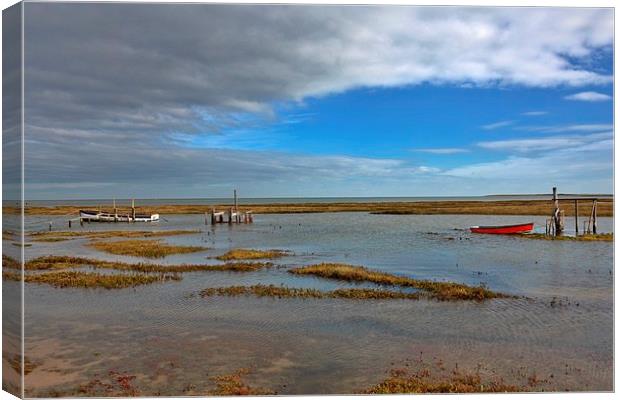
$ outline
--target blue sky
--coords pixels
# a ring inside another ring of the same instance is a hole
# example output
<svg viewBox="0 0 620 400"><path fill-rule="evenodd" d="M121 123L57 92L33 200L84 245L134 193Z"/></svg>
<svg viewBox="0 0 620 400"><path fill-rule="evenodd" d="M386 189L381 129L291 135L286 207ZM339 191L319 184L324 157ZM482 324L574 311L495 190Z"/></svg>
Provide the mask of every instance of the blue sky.
<svg viewBox="0 0 620 400"><path fill-rule="evenodd" d="M577 89L572 87L532 88L515 86L465 87L458 85L422 85L388 88L366 88L349 90L342 93L304 100L303 104L273 105L276 115L254 115L245 118L252 120L251 128L223 130L216 135L205 133L186 145L196 149L219 147L243 150L273 151L322 156L342 156L401 160L410 165L427 167L430 172L439 173L479 164L500 162L514 156L538 158L569 149L597 161L600 156L608 162L608 167L594 175L600 180L591 185L589 171L583 170L584 183L565 182L564 191L612 193L612 144L590 153L584 146L613 139L613 107L611 85L584 86ZM498 190L492 180L473 190L472 195L503 193L536 193L558 183L552 178L547 180L542 169L540 183L526 179L511 186L510 190ZM415 188L406 188L385 195L433 195ZM612 59L608 56L597 60L595 67L601 70L610 71ZM574 100L571 95L597 92L596 100ZM457 189L442 192L443 195L466 195L470 193Z"/></svg>
<svg viewBox="0 0 620 400"><path fill-rule="evenodd" d="M612 193L613 189L613 10L592 8L358 7L94 4L28 3L25 10L26 70L26 197L34 198L159 197L224 197L236 188L246 197L421 196L456 196L519 193L546 193L555 185L563 192ZM87 157L73 150L77 147L92 149Z"/></svg>
<svg viewBox="0 0 620 400"><path fill-rule="evenodd" d="M509 139L554 137L562 133L574 134L580 132L560 130L564 127L583 125L611 125L613 121L613 104L610 100L593 102L568 100L567 96L588 90L611 95L611 88L590 87L577 90L573 88L532 89L515 87L462 88L449 85L438 86L423 85L392 88L360 89L352 90L336 95L308 99L303 104L280 107L275 118L266 117L253 128L224 130L217 136L206 134L197 138L190 146L199 147L223 146L251 150L275 150L325 155L338 154L356 157L398 158L431 162L440 168L453 167L474 161L488 161L501 159L503 155L477 146L477 142ZM448 149L443 155L440 149ZM552 132L544 132L544 127Z"/></svg>

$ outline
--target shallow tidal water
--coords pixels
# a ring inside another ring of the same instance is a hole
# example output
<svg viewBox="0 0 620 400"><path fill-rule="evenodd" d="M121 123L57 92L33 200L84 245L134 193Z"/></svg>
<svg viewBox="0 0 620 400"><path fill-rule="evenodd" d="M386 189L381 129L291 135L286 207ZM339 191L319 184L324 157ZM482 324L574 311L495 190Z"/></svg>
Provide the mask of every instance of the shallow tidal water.
<svg viewBox="0 0 620 400"><path fill-rule="evenodd" d="M247 383L286 394L357 393L383 380L391 367L415 366L418 361L440 362L449 368L483 368L490 374L517 382L535 374L540 382L536 390L612 391L613 385L613 243L532 240L515 237L470 234L468 226L534 221L544 229L545 217L533 216L371 215L367 213L330 213L324 214L255 215L255 224L208 227L200 215L167 216L157 224L74 224L73 230L134 230L199 229L201 233L161 238L168 243L209 247L206 251L154 260L109 255L87 247L88 238L52 243L34 242L25 249L26 259L50 254L80 256L132 262L181 263L219 263L212 258L233 248L285 249L295 254L275 261L276 267L252 273L198 272L183 274L183 280L120 290L86 289L57 289L45 285L25 284L25 355L38 366L25 378L26 396L70 395L78 386L116 370L136 376L135 383L142 395L180 395L203 394L213 386L212 377L250 367ZM521 296L515 299L500 299L483 302L385 301L227 297L201 298L197 292L208 287L263 283L324 289L373 285L361 285L289 274L287 268L327 261L343 262L422 279L446 280L475 285L482 283L496 291ZM49 217L27 216L26 225L28 230L46 230ZM612 232L613 222L611 218L599 218L599 232ZM58 217L53 228L66 230L62 225ZM6 288L18 283L4 282Z"/></svg>

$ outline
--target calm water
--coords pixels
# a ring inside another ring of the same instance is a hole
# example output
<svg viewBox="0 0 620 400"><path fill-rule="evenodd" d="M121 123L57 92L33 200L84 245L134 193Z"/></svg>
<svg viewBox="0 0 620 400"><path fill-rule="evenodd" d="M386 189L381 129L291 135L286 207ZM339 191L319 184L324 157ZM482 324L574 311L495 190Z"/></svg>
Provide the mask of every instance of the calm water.
<svg viewBox="0 0 620 400"><path fill-rule="evenodd" d="M168 216L158 224L85 224L83 230L110 229L201 229L199 234L163 238L169 243L208 246L205 252L167 257L162 263L217 263L211 258L235 247L289 249L296 254L278 261L279 267L252 273L201 272L184 274L182 281L114 291L63 289L28 284L26 291L26 356L42 364L26 377L27 395L48 395L51 389L67 390L114 369L135 374L143 395L198 394L213 386L210 377L248 367L252 369L248 382L284 393L352 393L381 381L390 367L401 366L412 359L443 360L447 366L472 367L481 365L492 373L516 380L532 373L548 381L543 387L558 390L612 390L613 340L613 243L594 242L544 241L468 233L469 225L501 224L531 220L544 227L545 216L395 216L360 213L333 213L329 214L257 215L252 225L206 227L199 215ZM527 297L484 302L297 300L242 298L203 298L195 295L205 287L262 283L326 289L356 285L288 274L286 268L325 261L345 262L418 278L456 281L474 285L483 283L495 290ZM26 249L26 259L49 254L66 254L136 262L141 259L107 255L88 248L84 239L53 243L35 243ZM50 217L27 216L26 225L29 230L45 230ZM612 232L612 218L600 218L599 230ZM562 301L562 306L551 306L554 297Z"/></svg>

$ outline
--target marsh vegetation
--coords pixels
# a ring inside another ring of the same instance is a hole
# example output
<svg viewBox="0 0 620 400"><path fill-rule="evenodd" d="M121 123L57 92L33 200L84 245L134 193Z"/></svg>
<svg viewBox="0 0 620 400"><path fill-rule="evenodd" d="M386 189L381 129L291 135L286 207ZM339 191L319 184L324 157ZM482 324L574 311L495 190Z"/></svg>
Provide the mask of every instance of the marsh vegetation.
<svg viewBox="0 0 620 400"><path fill-rule="evenodd" d="M345 212L369 212L379 214L390 214L399 215L408 214L431 215L445 214L478 215L551 215L553 208L551 201L547 200L532 200L468 201L430 201L408 202L365 202L303 203L245 204L239 208L240 213L250 210L256 214L285 214L308 213ZM218 205L163 205L139 207L137 212L147 214L156 212L162 214L203 214L213 209L230 208L228 203ZM27 206L24 212L28 215L78 215L81 206ZM598 204L598 216L613 216L613 200L599 199ZM560 200L560 207L566 210L566 216L573 215L573 200ZM591 205L584 201L578 208L579 216L590 216ZM10 207L3 207L4 212L10 214L16 214L20 212L20 208Z"/></svg>
<svg viewBox="0 0 620 400"><path fill-rule="evenodd" d="M390 371L389 377L376 385L364 391L363 394L396 394L421 393L508 393L528 391L532 390L531 387L506 384L503 380L499 378L484 380L481 376L479 372L464 372L457 369L452 370L449 374L433 374L430 369L424 368L414 372L410 372L406 369L394 369Z"/></svg>
<svg viewBox="0 0 620 400"><path fill-rule="evenodd" d="M237 260L269 259L278 258L286 256L291 255L291 253L287 251L274 249L268 250L240 249L232 249L224 254L216 257L215 258L222 261Z"/></svg>
<svg viewBox="0 0 620 400"><path fill-rule="evenodd" d="M27 261L24 265L24 270L29 272L24 275L24 282L29 283L44 283L59 288L71 287L84 288L97 288L116 289L169 281L177 281L182 279L180 273L189 272L212 271L249 272L271 267L272 263L244 262L237 262L212 265L163 265L140 263L135 264L66 256L44 256ZM9 270L3 271L3 281L21 281L22 275L17 271L22 268L20 263L7 255L3 255L3 266ZM99 268L128 272L132 274L103 274L81 271L76 271L71 269L84 267ZM36 273L31 271L50 271L54 272Z"/></svg>
<svg viewBox="0 0 620 400"><path fill-rule="evenodd" d="M81 257L63 256L43 256L27 261L24 266L25 270L56 270L85 267L102 268L123 271L129 271L145 273L173 272L175 273L209 271L221 271L244 272L256 271L265 268L271 267L274 264L263 262L237 262L211 265L205 264L187 264L165 265L145 263L127 263L112 261L107 261ZM13 269L21 269L21 264L9 256L3 255L3 262L5 267Z"/></svg>
<svg viewBox="0 0 620 400"><path fill-rule="evenodd" d="M119 255L123 255L148 258L161 258L175 254L184 254L198 252L208 250L207 248L198 246L191 246L171 245L164 243L160 240L125 240L121 241L113 241L109 242L99 241L91 242L89 246L98 250L112 254Z"/></svg>
<svg viewBox="0 0 620 400"><path fill-rule="evenodd" d="M201 232L198 230L170 230L148 231L123 231L117 230L115 231L47 231L30 233L29 235L33 241L46 242L52 242L68 240L79 238L99 239L110 238L143 238L160 237L195 234Z"/></svg>
<svg viewBox="0 0 620 400"><path fill-rule="evenodd" d="M48 284L58 288L94 288L117 289L181 279L180 275L172 273L146 274L103 274L79 271L56 271L37 274L24 274L24 281L27 283ZM21 281L21 274L7 271L3 273L3 280Z"/></svg>
<svg viewBox="0 0 620 400"><path fill-rule="evenodd" d="M428 280L422 280L371 270L361 266L355 266L346 264L332 263L323 263L302 267L296 268L289 270L290 273L300 275L311 275L324 278L354 282L368 282L383 285L406 287L420 289L425 292L425 296L439 300L476 300L480 301L488 299L510 297L507 295L492 291L482 286L470 286L463 284L451 282L440 282Z"/></svg>
<svg viewBox="0 0 620 400"><path fill-rule="evenodd" d="M277 394L273 391L268 389L252 387L243 380L244 376L250 373L250 369L244 368L236 371L231 374L217 376L211 379L216 384L216 388L208 393L209 395L216 396L228 396L249 395L253 396L266 395L272 395Z"/></svg>
<svg viewBox="0 0 620 400"><path fill-rule="evenodd" d="M325 291L309 288L293 288L282 286L257 284L250 286L236 286L209 288L202 290L200 293L202 297L220 296L244 296L253 295L259 297L292 298L308 298L323 299L327 298L352 299L410 299L415 300L419 299L418 293L406 293L393 291L374 289L359 289L355 288L343 289L338 289L331 291Z"/></svg>
<svg viewBox="0 0 620 400"><path fill-rule="evenodd" d="M556 236L548 235L537 233L529 233L525 234L518 234L517 236L522 238L543 240L558 241L592 241L613 242L614 238L613 233L595 234L588 234L577 236L570 236L562 235Z"/></svg>

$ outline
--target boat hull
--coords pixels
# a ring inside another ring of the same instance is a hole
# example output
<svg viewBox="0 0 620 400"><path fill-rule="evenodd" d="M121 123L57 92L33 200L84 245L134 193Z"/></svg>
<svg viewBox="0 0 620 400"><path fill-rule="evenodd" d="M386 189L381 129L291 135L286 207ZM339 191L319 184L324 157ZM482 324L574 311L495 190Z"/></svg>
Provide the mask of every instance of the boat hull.
<svg viewBox="0 0 620 400"><path fill-rule="evenodd" d="M524 233L532 231L534 227L534 223L527 223L523 224L510 225L498 226L478 226L470 227L471 233L492 234L513 234Z"/></svg>
<svg viewBox="0 0 620 400"><path fill-rule="evenodd" d="M136 214L134 219L133 215L125 214L114 214L107 212L90 211L86 210L80 210L80 219L87 222L155 222L159 220L159 214L144 215L140 214L141 215Z"/></svg>

